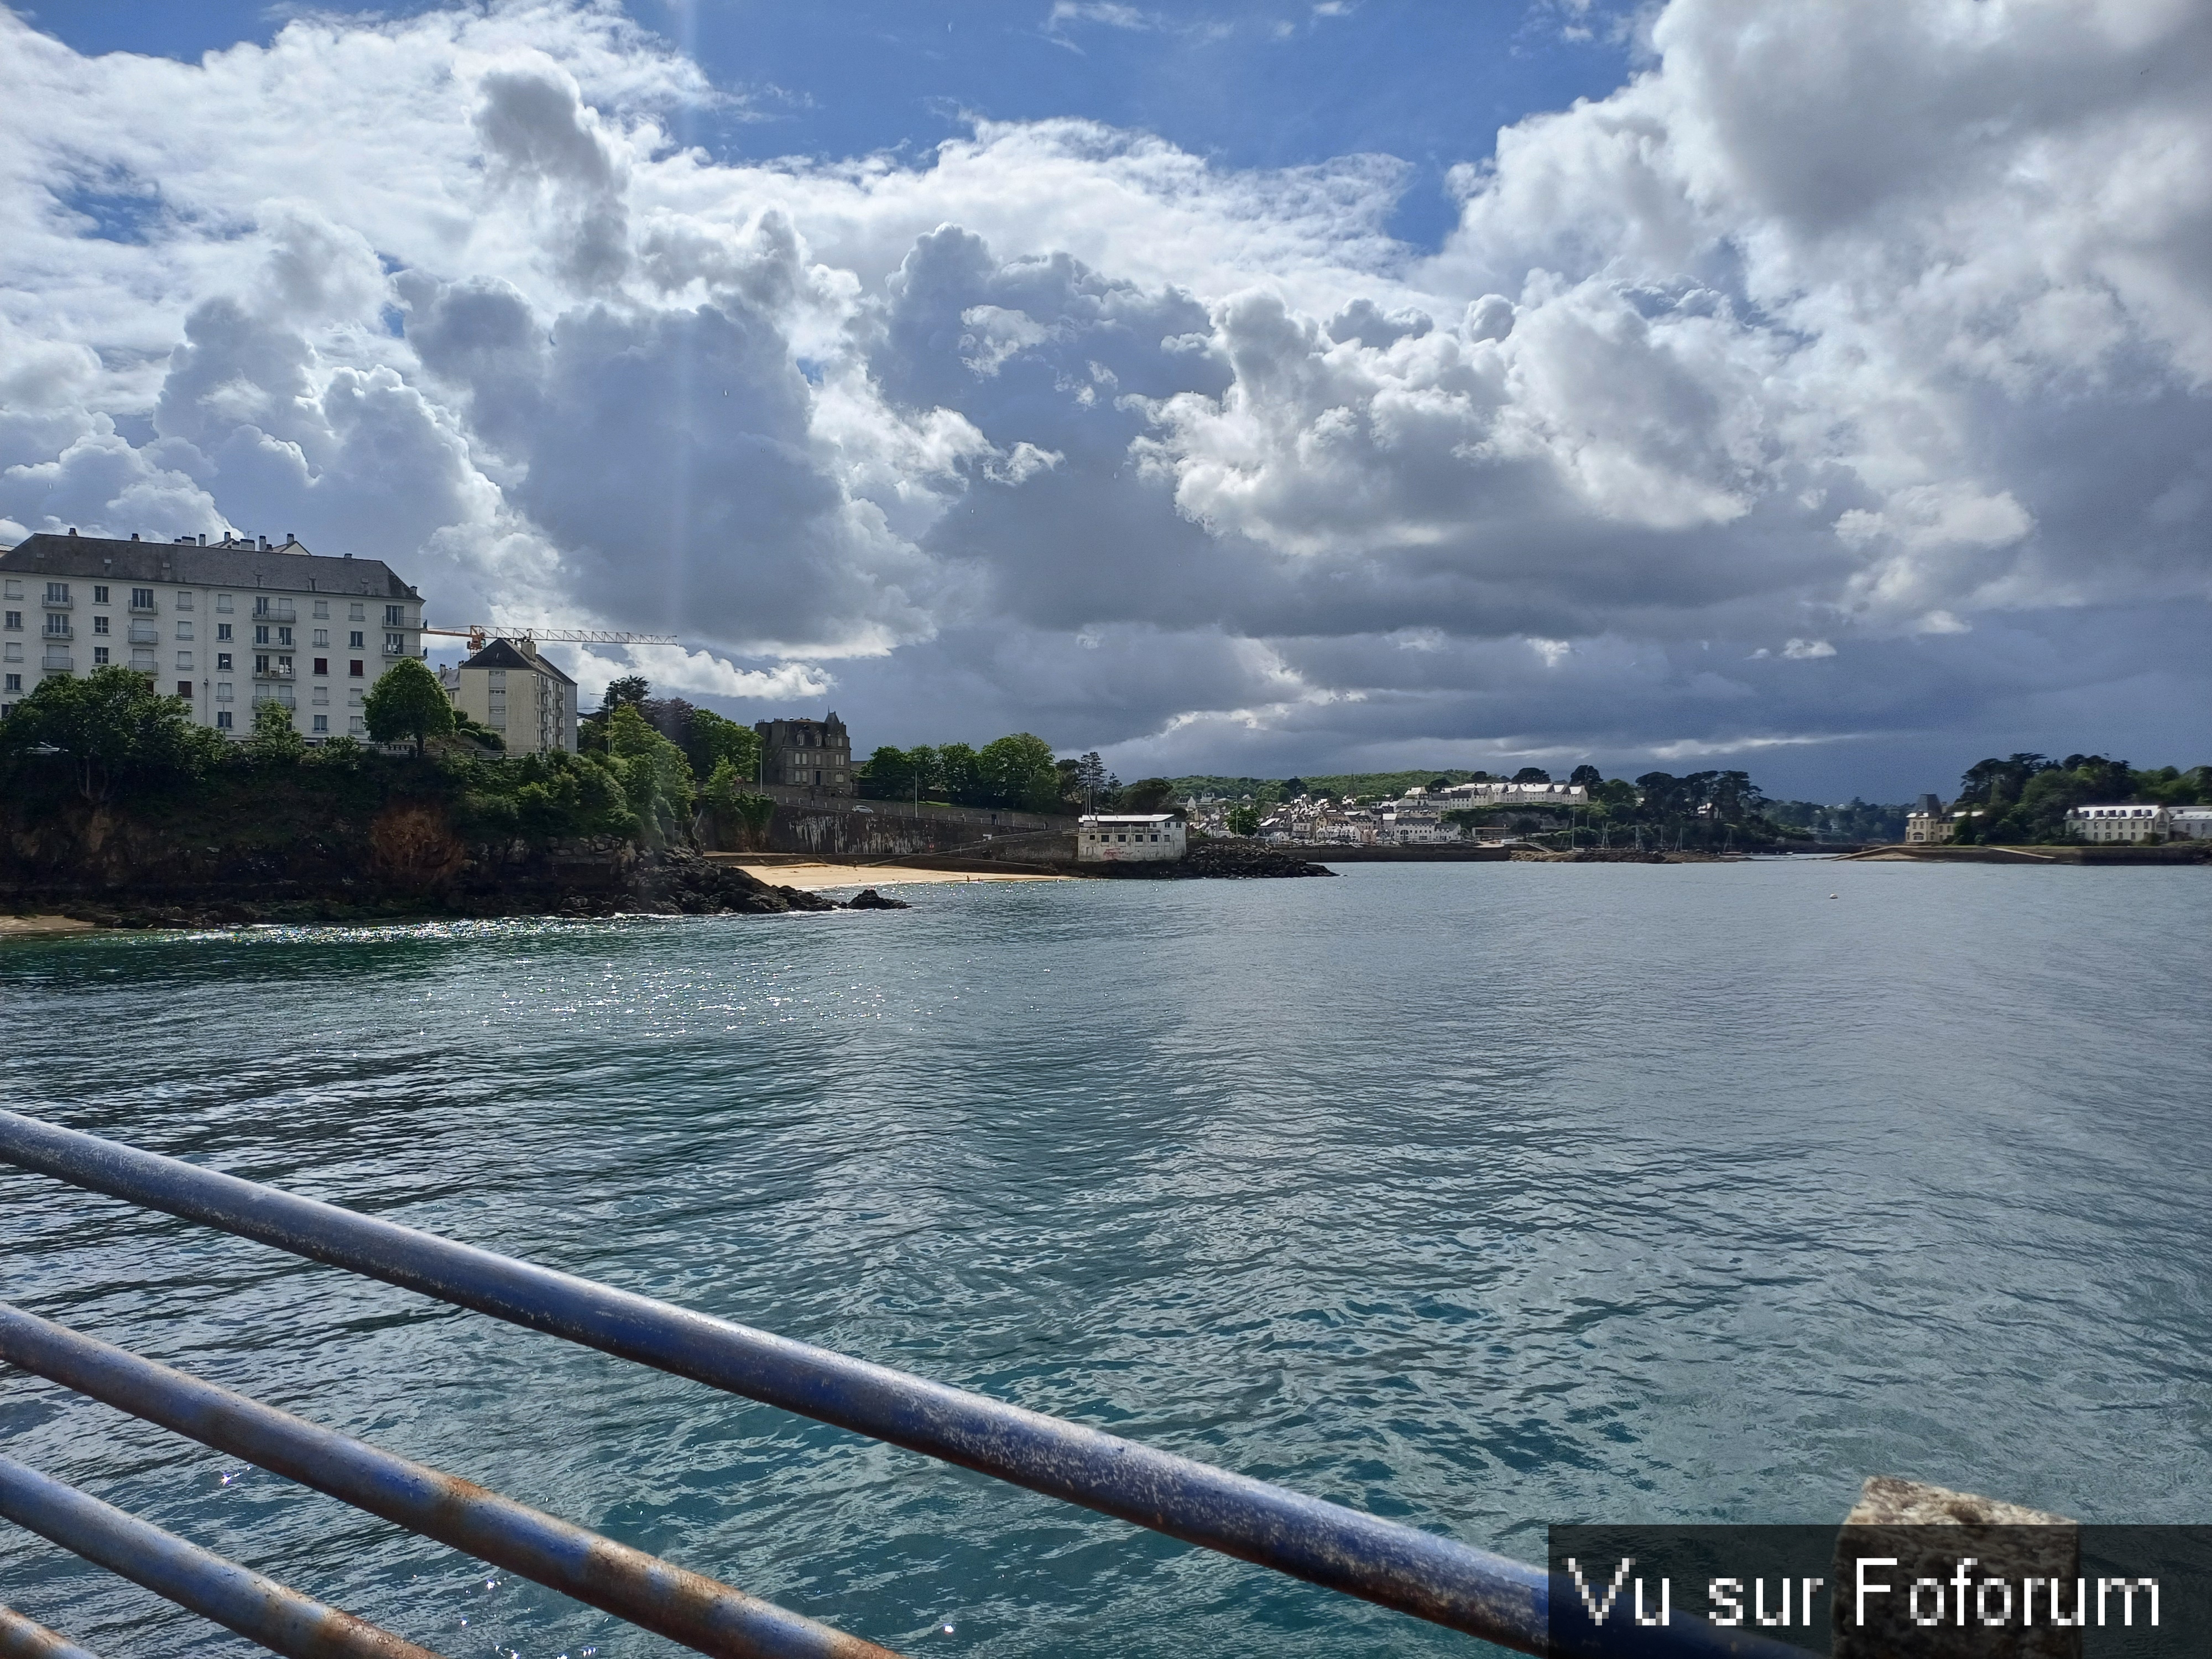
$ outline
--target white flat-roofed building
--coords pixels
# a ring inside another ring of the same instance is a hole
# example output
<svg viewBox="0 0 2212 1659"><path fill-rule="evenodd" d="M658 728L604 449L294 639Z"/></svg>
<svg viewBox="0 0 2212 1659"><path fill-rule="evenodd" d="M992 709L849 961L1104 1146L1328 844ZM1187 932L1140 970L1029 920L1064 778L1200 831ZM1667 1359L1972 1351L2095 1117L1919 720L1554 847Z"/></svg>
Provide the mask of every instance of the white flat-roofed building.
<svg viewBox="0 0 2212 1659"><path fill-rule="evenodd" d="M1079 819L1077 840L1079 862L1172 861L1182 859L1188 851L1185 821L1170 813L1158 814L1085 815Z"/></svg>
<svg viewBox="0 0 2212 1659"><path fill-rule="evenodd" d="M1565 783L1518 783L1500 780L1453 785L1438 793L1458 803L1480 805L1514 805L1579 807L1589 805L1589 796L1587 786Z"/></svg>
<svg viewBox="0 0 2212 1659"><path fill-rule="evenodd" d="M530 638L495 638L453 670L448 691L457 709L501 735L509 755L579 750L575 682L540 653Z"/></svg>
<svg viewBox="0 0 2212 1659"><path fill-rule="evenodd" d="M2168 808L2141 803L2076 806L2068 813L2069 829L2083 841L2094 842L2137 842L2163 839L2168 832Z"/></svg>
<svg viewBox="0 0 2212 1659"><path fill-rule="evenodd" d="M210 545L204 536L164 542L36 534L0 554L0 713L10 709L45 678L119 665L148 675L159 690L186 700L198 723L242 738L252 731L257 703L286 708L297 731L311 743L341 734L365 738L364 692L396 660L421 653L422 597L380 560L313 556L297 542L233 537Z"/></svg>

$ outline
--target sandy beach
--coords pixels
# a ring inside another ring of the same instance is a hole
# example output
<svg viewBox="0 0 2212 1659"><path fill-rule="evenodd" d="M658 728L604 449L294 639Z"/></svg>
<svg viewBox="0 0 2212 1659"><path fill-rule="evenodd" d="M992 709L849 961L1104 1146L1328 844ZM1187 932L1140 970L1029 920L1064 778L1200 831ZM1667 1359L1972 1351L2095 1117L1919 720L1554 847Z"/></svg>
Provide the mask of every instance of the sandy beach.
<svg viewBox="0 0 2212 1659"><path fill-rule="evenodd" d="M887 865L859 866L826 863L763 863L738 865L749 873L770 884L788 886L809 892L848 887L883 887L905 884L1060 881L1072 878L1046 872L980 873Z"/></svg>

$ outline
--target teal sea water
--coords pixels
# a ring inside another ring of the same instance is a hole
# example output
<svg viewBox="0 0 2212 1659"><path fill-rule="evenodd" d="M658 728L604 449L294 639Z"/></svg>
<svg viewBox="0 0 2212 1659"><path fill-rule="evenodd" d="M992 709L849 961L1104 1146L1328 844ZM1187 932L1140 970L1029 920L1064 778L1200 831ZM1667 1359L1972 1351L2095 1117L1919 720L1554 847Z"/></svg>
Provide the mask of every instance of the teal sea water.
<svg viewBox="0 0 2212 1659"><path fill-rule="evenodd" d="M1354 866L1338 881L921 887L906 913L109 937L0 947L0 1097L8 1105L945 1380L1536 1560L1553 1521L1835 1521L1869 1473L1902 1473L2111 1522L2212 1521L2211 872L1772 863L1720 866ZM921 1656L1446 1654L1478 1644L848 1435L197 1228L0 1171L0 1296ZM623 1659L674 1650L602 1616L19 1374L0 1371L0 1449L448 1655ZM0 1523L0 1597L113 1658L256 1651Z"/></svg>

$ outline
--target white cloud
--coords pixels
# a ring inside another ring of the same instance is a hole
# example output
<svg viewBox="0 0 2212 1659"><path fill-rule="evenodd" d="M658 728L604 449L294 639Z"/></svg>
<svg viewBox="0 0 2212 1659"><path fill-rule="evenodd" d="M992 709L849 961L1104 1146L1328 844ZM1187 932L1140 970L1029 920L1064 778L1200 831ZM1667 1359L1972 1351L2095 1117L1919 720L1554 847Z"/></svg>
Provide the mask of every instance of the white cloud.
<svg viewBox="0 0 2212 1659"><path fill-rule="evenodd" d="M311 16L201 62L76 55L0 12L12 94L0 107L0 529L261 530L392 559L456 619L513 615L683 633L691 648L636 660L675 690L772 702L838 693L949 734L1034 722L1069 744L1364 751L1393 741L1651 752L1680 744L1797 745L2074 685L2106 657L2100 618L2128 611L2180 627L2212 598L2212 384L2210 15L2190 0L1936 0L1896 13L1805 0L1783 32L1753 0L1675 0L1649 15L1650 67L1615 94L1508 128L1491 162L1457 170L1462 222L1439 253L1418 258L1385 229L1407 168L1387 155L1250 173L1088 121L984 124L927 155L726 163L670 142L669 111L725 100L685 58L605 6L526 0L378 21ZM1156 27L1133 7L1060 3L1047 28ZM102 237L87 191L136 229Z"/></svg>

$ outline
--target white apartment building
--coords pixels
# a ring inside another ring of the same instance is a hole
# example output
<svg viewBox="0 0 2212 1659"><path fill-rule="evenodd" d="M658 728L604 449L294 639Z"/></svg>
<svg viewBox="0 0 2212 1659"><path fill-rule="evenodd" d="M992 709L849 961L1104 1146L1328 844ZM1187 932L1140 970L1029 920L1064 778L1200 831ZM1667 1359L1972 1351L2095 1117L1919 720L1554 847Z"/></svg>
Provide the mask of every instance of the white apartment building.
<svg viewBox="0 0 2212 1659"><path fill-rule="evenodd" d="M1587 786L1561 783L1518 783L1495 780L1454 785L1439 793L1457 803L1475 805L1514 805L1565 807L1582 807L1590 804Z"/></svg>
<svg viewBox="0 0 2212 1659"><path fill-rule="evenodd" d="M509 755L555 751L577 752L579 744L576 684L556 665L539 653L532 639L495 638L445 677L455 708L503 737Z"/></svg>
<svg viewBox="0 0 2212 1659"><path fill-rule="evenodd" d="M1187 850L1186 823L1171 813L1141 815L1085 815L1079 818L1077 842L1078 862L1173 861L1184 858Z"/></svg>
<svg viewBox="0 0 2212 1659"><path fill-rule="evenodd" d="M2168 809L2160 805L2131 804L2078 806L2068 811L2069 829L2082 840L2093 842L2138 842L2164 838L2168 831Z"/></svg>
<svg viewBox="0 0 2212 1659"><path fill-rule="evenodd" d="M83 537L39 533L0 554L0 715L48 676L81 674L105 665L125 665L152 678L158 690L185 700L199 724L241 738L252 731L256 705L271 702L289 711L295 729L311 743L341 734L365 738L364 693L394 661L421 653L422 597L380 560L314 556L291 537L283 545L234 535L210 545L204 536L162 542Z"/></svg>

